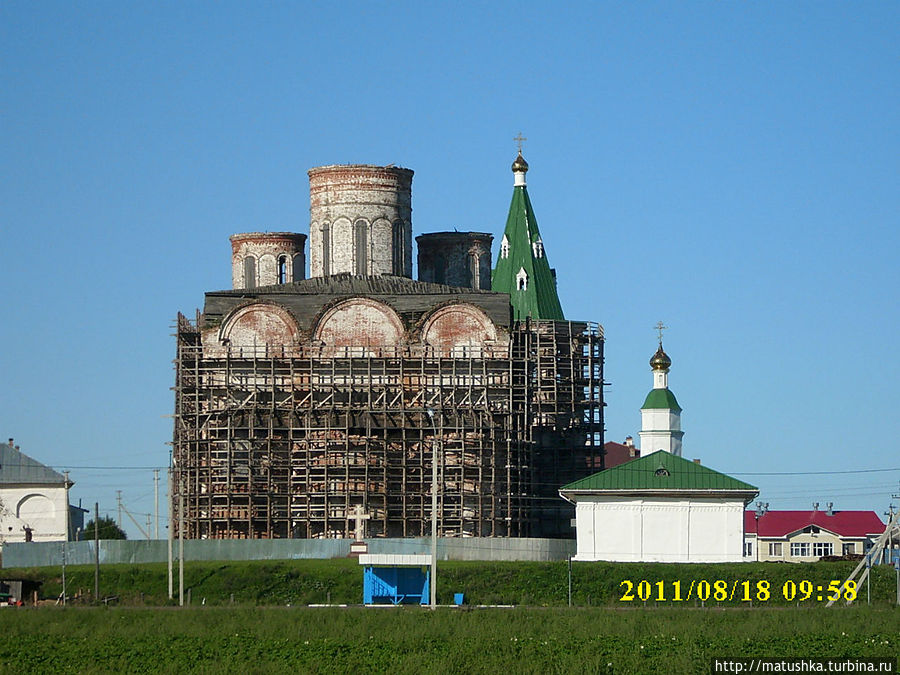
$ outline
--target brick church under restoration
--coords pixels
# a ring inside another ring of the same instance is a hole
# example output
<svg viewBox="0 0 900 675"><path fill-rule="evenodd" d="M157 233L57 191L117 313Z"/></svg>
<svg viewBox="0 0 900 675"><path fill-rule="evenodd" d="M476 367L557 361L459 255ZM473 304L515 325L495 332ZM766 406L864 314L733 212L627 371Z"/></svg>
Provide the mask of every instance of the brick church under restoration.
<svg viewBox="0 0 900 675"><path fill-rule="evenodd" d="M233 289L207 292L203 311L192 320L178 314L172 500L173 514L183 509L186 538L337 538L358 536L357 518L365 513L365 537L409 537L431 535L432 461L438 464L438 535L442 537L573 537L573 507L558 496L558 488L603 467L603 335L598 324L565 320L525 184L526 164L520 153L513 165L514 193L495 268L491 270L491 234L471 232L440 232L418 236L418 280L412 279L411 169L363 165L325 166L310 170L310 278L306 279L305 235L285 232L237 234L231 237Z"/></svg>

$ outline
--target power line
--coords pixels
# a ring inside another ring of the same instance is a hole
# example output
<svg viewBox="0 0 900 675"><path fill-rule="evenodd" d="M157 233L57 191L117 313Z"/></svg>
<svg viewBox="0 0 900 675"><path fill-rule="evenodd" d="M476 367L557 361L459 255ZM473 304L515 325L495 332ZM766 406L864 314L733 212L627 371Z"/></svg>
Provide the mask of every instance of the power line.
<svg viewBox="0 0 900 675"><path fill-rule="evenodd" d="M895 468L872 469L862 470L826 471L790 472L727 472L731 475L758 476L785 476L824 475L853 474L863 473L888 472L900 471L900 467Z"/></svg>

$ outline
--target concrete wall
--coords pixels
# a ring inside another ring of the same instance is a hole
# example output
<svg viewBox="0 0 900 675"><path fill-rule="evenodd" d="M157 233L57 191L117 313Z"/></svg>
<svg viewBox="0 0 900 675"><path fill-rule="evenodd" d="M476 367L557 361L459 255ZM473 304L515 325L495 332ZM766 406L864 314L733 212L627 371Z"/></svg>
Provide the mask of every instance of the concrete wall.
<svg viewBox="0 0 900 675"><path fill-rule="evenodd" d="M291 539L269 540L185 540L185 560L261 560L324 559L348 557L351 539L323 539L311 540ZM563 560L575 553L575 542L571 540L525 538L513 539L491 538L447 538L438 540L438 560L527 561L542 561ZM67 565L86 565L94 563L94 541L61 543L21 543L4 545L2 552L3 568L52 566L61 565L64 545ZM166 540L144 541L101 540L100 545L100 564L165 562L167 558L167 544ZM370 554L403 554L430 553L431 540L427 538L406 539L367 539ZM177 540L172 549L177 559L178 545Z"/></svg>
<svg viewBox="0 0 900 675"><path fill-rule="evenodd" d="M638 562L742 562L744 500L724 498L691 498L583 497L579 496L576 508L577 560L633 561Z"/></svg>

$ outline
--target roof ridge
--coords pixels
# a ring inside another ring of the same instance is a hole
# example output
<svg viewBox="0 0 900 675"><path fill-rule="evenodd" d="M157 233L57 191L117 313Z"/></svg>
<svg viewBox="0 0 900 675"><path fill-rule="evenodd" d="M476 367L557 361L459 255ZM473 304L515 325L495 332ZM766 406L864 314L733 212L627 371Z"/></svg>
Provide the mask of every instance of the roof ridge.
<svg viewBox="0 0 900 675"><path fill-rule="evenodd" d="M714 469L662 450L659 450L613 467L599 472L564 486L559 490L600 490L611 491L634 490L700 490L759 491L756 487L727 475Z"/></svg>

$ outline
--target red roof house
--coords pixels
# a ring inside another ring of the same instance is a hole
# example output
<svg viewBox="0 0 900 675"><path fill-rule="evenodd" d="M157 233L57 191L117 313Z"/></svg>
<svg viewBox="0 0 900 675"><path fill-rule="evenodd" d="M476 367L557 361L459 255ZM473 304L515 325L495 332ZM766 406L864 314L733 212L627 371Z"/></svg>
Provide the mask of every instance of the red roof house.
<svg viewBox="0 0 900 675"><path fill-rule="evenodd" d="M885 525L874 511L767 511L760 515L750 509L744 512L745 544L745 558L763 561L776 560L811 562L824 556L839 555L862 555L865 551L865 542L876 537L884 531Z"/></svg>

